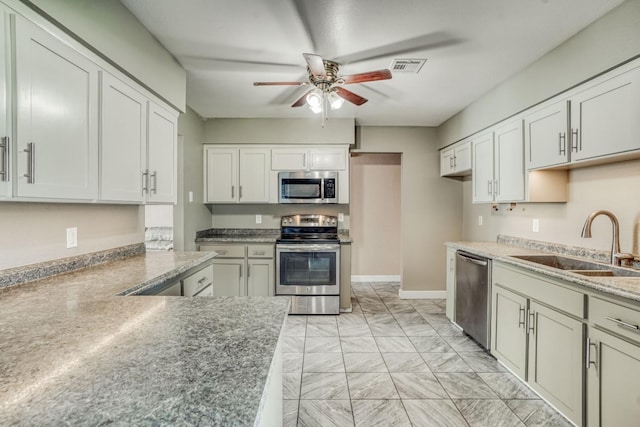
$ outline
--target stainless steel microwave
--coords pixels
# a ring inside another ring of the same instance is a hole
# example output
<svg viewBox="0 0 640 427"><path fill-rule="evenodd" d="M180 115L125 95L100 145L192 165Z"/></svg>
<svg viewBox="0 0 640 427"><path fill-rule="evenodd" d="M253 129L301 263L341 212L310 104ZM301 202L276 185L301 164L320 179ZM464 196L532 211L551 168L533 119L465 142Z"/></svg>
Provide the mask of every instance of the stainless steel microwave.
<svg viewBox="0 0 640 427"><path fill-rule="evenodd" d="M338 203L338 173L326 171L297 171L295 172L281 172L278 174L279 194L279 203L305 203L309 204L332 203Z"/></svg>

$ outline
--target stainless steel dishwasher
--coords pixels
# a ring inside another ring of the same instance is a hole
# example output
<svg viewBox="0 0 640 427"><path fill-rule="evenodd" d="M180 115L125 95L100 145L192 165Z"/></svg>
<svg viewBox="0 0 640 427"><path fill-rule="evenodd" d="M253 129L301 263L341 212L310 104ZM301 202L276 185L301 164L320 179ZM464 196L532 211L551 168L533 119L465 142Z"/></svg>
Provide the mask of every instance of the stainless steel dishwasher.
<svg viewBox="0 0 640 427"><path fill-rule="evenodd" d="M470 336L487 349L489 349L490 325L489 319L490 307L490 291L491 277L490 260L473 254L457 251L456 256L456 274L455 303L456 323Z"/></svg>

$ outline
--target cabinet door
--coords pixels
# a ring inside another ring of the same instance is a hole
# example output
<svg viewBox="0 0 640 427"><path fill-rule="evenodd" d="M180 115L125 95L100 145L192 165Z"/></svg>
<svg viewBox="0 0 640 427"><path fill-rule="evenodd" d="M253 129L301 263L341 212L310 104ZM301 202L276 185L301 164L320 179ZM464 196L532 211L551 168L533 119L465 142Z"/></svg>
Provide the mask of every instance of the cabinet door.
<svg viewBox="0 0 640 427"><path fill-rule="evenodd" d="M526 327L526 317L527 300L523 297L494 284L492 288L491 344L491 353L522 379L526 379L527 334Z"/></svg>
<svg viewBox="0 0 640 427"><path fill-rule="evenodd" d="M530 386L578 426L583 425L583 355L584 327L583 323L535 302L531 301L528 321L529 337L528 382Z"/></svg>
<svg viewBox="0 0 640 427"><path fill-rule="evenodd" d="M85 200L98 199L98 67L90 60L30 22L16 16L16 45L17 123L17 167L17 195L23 197L57 198Z"/></svg>
<svg viewBox="0 0 640 427"><path fill-rule="evenodd" d="M345 149L313 149L309 151L310 161L309 169L313 170L326 170L337 171L346 169L347 153Z"/></svg>
<svg viewBox="0 0 640 427"><path fill-rule="evenodd" d="M237 183L238 171L238 149L231 149L206 148L206 202L216 202L229 203L238 201Z"/></svg>
<svg viewBox="0 0 640 427"><path fill-rule="evenodd" d="M611 426L628 427L637 426L640 419L640 347L617 338L607 333L591 328L589 332L589 337L592 342L590 359L596 363L591 364L587 372L588 387L587 391L588 427L604 427Z"/></svg>
<svg viewBox="0 0 640 427"><path fill-rule="evenodd" d="M455 149L451 148L446 150L442 150L440 153L440 176L445 176L450 174L455 171L454 166L454 150Z"/></svg>
<svg viewBox="0 0 640 427"><path fill-rule="evenodd" d="M222 259L222 260L213 260L213 290L214 296L246 296L245 290L243 285L244 281L243 273L244 259Z"/></svg>
<svg viewBox="0 0 640 427"><path fill-rule="evenodd" d="M580 160L640 149L640 120L640 67L607 80L582 92L571 98L572 160Z"/></svg>
<svg viewBox="0 0 640 427"><path fill-rule="evenodd" d="M526 169L533 169L562 164L568 162L569 158L568 141L568 116L567 101L563 100L528 116L524 118L525 156Z"/></svg>
<svg viewBox="0 0 640 427"><path fill-rule="evenodd" d="M272 165L271 163L272 170L292 171L301 170L307 170L307 149L303 148L292 148L290 149L273 149L272 152Z"/></svg>
<svg viewBox="0 0 640 427"><path fill-rule="evenodd" d="M12 163L11 158L12 148L10 136L11 122L11 99L10 80L7 74L7 68L11 53L9 13L2 7L0 7L0 199L6 198L11 196L11 178Z"/></svg>
<svg viewBox="0 0 640 427"><path fill-rule="evenodd" d="M239 169L240 173L239 200L240 203L265 203L269 201L270 152L270 149L240 149L239 154Z"/></svg>
<svg viewBox="0 0 640 427"><path fill-rule="evenodd" d="M473 139L473 148L472 157L473 161L472 174L473 196L473 203L493 202L494 154L493 132L490 132Z"/></svg>
<svg viewBox="0 0 640 427"><path fill-rule="evenodd" d="M149 175L148 195L147 200L151 202L164 203L176 203L177 199L177 117L152 102L149 102L148 121L148 160L147 167Z"/></svg>
<svg viewBox="0 0 640 427"><path fill-rule="evenodd" d="M455 321L455 288L456 250L451 248L447 248L446 292L446 315L450 320Z"/></svg>
<svg viewBox="0 0 640 427"><path fill-rule="evenodd" d="M499 202L524 200L524 162L523 133L522 120L517 120L495 130L495 135L494 186L495 201Z"/></svg>
<svg viewBox="0 0 640 427"><path fill-rule="evenodd" d="M454 149L454 168L456 173L459 173L471 170L472 165L471 158L471 141L466 141L458 144Z"/></svg>
<svg viewBox="0 0 640 427"><path fill-rule="evenodd" d="M146 164L146 143L147 99L141 94L126 84L107 73L102 71L100 164L101 168L100 191L100 199L110 201L124 201L141 203L144 199L142 171Z"/></svg>
<svg viewBox="0 0 640 427"><path fill-rule="evenodd" d="M274 296L275 285L274 259L248 259L247 278L247 296Z"/></svg>

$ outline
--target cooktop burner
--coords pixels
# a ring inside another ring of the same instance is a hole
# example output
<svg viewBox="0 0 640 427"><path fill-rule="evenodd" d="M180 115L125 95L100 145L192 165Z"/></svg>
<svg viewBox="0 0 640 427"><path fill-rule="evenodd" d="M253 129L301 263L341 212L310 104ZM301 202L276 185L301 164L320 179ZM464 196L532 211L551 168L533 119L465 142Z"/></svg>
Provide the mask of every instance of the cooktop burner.
<svg viewBox="0 0 640 427"><path fill-rule="evenodd" d="M281 218L281 237L277 239L277 243L307 243L311 242L318 243L334 243L339 241L338 236L337 218L332 216L309 214L297 215L285 216Z"/></svg>

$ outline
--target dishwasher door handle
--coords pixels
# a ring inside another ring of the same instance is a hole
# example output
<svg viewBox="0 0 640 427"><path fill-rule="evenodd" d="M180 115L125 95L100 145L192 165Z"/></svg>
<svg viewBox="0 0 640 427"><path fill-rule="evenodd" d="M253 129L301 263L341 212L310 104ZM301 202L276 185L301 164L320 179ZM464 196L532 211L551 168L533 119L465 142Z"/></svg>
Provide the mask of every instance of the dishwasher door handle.
<svg viewBox="0 0 640 427"><path fill-rule="evenodd" d="M486 267L488 264L488 262L486 261L468 257L460 253L456 254L463 260L480 266Z"/></svg>

